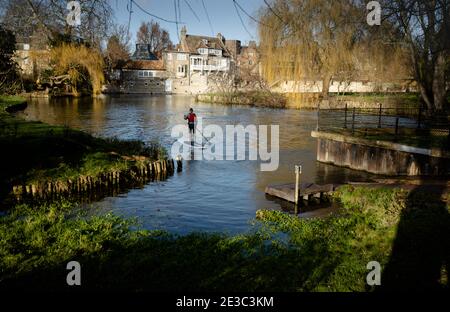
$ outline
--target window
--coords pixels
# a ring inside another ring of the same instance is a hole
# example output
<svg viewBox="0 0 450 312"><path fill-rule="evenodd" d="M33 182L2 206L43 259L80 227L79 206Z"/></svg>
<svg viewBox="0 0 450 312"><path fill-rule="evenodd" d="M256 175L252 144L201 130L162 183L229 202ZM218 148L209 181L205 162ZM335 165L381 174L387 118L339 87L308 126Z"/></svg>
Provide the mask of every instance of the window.
<svg viewBox="0 0 450 312"><path fill-rule="evenodd" d="M211 49L211 53L218 56L222 56L222 50L216 49Z"/></svg>
<svg viewBox="0 0 450 312"><path fill-rule="evenodd" d="M194 65L202 65L202 59L200 58L192 58L191 60L191 64Z"/></svg>
<svg viewBox="0 0 450 312"><path fill-rule="evenodd" d="M138 77L141 78L145 78L154 77L154 73L152 71L148 70L141 70L139 71L138 72Z"/></svg>
<svg viewBox="0 0 450 312"><path fill-rule="evenodd" d="M200 54L208 54L208 49L203 48L199 48L198 51Z"/></svg>
<svg viewBox="0 0 450 312"><path fill-rule="evenodd" d="M178 53L177 56L177 60L180 61L185 61L186 59L186 54L180 53Z"/></svg>

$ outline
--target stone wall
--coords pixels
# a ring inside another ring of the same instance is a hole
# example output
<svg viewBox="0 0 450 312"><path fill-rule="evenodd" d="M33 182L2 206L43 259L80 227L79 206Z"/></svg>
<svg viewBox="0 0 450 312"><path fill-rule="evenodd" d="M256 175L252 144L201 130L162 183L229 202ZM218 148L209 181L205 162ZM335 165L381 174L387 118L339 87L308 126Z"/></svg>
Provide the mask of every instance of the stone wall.
<svg viewBox="0 0 450 312"><path fill-rule="evenodd" d="M144 78L138 77L138 71L129 71L124 72L124 81L121 87L121 91L124 93L150 94L165 94L165 79L161 77L148 77Z"/></svg>
<svg viewBox="0 0 450 312"><path fill-rule="evenodd" d="M416 176L446 176L450 175L450 153L439 149L432 149L418 148L390 142L382 141L374 141L330 133L313 131L312 136L318 139L317 148L317 160L321 162L328 163L353 169L366 171L371 173L385 175Z"/></svg>

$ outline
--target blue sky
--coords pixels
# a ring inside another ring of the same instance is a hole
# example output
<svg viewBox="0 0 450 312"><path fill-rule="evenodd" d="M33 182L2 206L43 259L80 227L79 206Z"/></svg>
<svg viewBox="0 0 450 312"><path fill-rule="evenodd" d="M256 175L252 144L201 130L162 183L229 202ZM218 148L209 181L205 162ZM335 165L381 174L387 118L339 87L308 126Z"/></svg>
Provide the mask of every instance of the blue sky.
<svg viewBox="0 0 450 312"><path fill-rule="evenodd" d="M242 44L246 44L250 40L257 40L257 24L249 18L241 11L240 12L245 25L254 38L251 37L244 28L237 14L232 0L203 0L209 16L215 36L218 32L222 33L227 39L236 39L241 40ZM212 32L201 0L175 0L179 2L181 10L181 22L185 23L189 34L199 34L211 36ZM140 6L147 11L153 14L166 19L174 21L175 17L174 0L137 0L133 0ZM110 0L112 8L114 9L117 23L128 25L129 13L127 9L130 0ZM134 43L136 37L136 33L142 21L148 21L152 18L144 13L134 4L130 28L130 32ZM265 5L263 0L236 0L251 16L256 16L256 12L261 6ZM155 19L160 25L169 31L172 42L178 43L178 38L175 24ZM196 18L185 2L188 2L197 15L200 21ZM179 24L180 30L183 24Z"/></svg>

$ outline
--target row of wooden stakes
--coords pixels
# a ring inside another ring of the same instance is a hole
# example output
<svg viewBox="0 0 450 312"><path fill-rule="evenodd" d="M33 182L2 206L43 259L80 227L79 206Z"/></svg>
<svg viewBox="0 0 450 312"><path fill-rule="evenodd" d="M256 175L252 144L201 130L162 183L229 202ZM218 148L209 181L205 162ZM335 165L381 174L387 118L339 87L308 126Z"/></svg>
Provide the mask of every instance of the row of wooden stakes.
<svg viewBox="0 0 450 312"><path fill-rule="evenodd" d="M135 184L142 184L174 173L175 168L178 172L182 170L182 161L178 159L176 169L174 159L168 159L138 164L126 170L106 172L96 176L81 176L74 180L73 179L43 182L38 182L34 184L15 185L12 189L12 194L15 199L19 201L26 198L39 199L43 199L56 198L64 196L89 194L95 192L103 191Z"/></svg>

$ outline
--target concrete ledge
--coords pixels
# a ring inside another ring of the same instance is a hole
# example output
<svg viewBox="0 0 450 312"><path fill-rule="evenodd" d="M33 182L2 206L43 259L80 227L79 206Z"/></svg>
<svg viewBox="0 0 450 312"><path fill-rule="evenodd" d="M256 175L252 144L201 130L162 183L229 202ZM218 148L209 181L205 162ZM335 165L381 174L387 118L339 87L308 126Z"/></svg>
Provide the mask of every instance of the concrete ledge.
<svg viewBox="0 0 450 312"><path fill-rule="evenodd" d="M312 131L311 134L312 137L320 139L325 139L353 144L357 144L375 147L380 147L391 150L424 155L435 157L450 158L450 152L437 148L422 148L410 146L393 142L388 141L372 140L343 135L334 133L317 131Z"/></svg>
<svg viewBox="0 0 450 312"><path fill-rule="evenodd" d="M450 176L450 157L449 152L438 149L428 149L409 146L392 142L371 140L342 135L333 133L314 131L310 135L318 139L317 156L317 160L321 162L328 163L357 170L361 170L376 174L389 175L418 176Z"/></svg>

